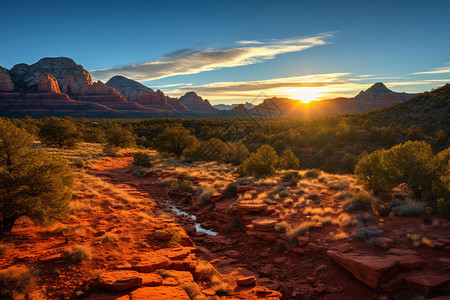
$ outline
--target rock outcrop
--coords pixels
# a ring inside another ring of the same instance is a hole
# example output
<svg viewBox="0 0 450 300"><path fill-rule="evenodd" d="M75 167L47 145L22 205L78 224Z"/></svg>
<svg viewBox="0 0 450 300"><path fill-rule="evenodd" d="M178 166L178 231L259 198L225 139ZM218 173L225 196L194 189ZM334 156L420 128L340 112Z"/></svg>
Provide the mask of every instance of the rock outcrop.
<svg viewBox="0 0 450 300"><path fill-rule="evenodd" d="M156 107L161 109L172 110L176 112L183 113L189 112L187 108L176 98L170 98L165 95L162 91L158 90L155 91L152 89L143 85L140 83L122 76L114 76L105 84L114 88L122 94L128 101L132 102L136 102L140 104L145 107Z"/></svg>
<svg viewBox="0 0 450 300"><path fill-rule="evenodd" d="M9 92L14 91L14 85L9 74L8 70L4 68L0 67L0 92Z"/></svg>
<svg viewBox="0 0 450 300"><path fill-rule="evenodd" d="M47 73L43 73L40 77L38 83L38 92L61 93L56 78L51 75Z"/></svg>
<svg viewBox="0 0 450 300"><path fill-rule="evenodd" d="M195 113L201 113L210 114L218 112L219 110L211 106L210 102L208 100L204 99L196 94L195 92L191 91L192 92L187 92L184 96L180 97L179 100L182 104Z"/></svg>

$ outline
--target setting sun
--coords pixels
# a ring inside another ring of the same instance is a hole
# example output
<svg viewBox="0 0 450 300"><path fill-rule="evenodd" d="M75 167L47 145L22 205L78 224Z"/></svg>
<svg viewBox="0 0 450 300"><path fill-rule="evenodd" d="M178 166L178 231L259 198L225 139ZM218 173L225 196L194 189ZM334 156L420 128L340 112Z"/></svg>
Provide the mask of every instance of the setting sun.
<svg viewBox="0 0 450 300"><path fill-rule="evenodd" d="M315 88L300 88L293 91L292 90L292 94L291 98L299 100L304 103L308 103L311 101L317 100L317 97L318 99L320 93L319 89Z"/></svg>

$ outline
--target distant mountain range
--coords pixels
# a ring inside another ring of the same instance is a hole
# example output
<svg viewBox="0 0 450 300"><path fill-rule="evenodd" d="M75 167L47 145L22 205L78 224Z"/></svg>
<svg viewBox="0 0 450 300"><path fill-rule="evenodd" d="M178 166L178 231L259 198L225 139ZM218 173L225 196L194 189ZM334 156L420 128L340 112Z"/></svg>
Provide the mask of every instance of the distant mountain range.
<svg viewBox="0 0 450 300"><path fill-rule="evenodd" d="M105 83L98 81L94 82L87 70L69 58L60 57L58 58L44 58L31 65L21 63L16 65L10 70L0 67L0 115L4 116L17 117L28 115L38 117L46 116L105 117L117 118L122 117L229 117L254 115L259 116L305 116L332 113L345 113L362 112L385 107L405 101L418 94L397 93L390 90L382 83L376 83L367 90L363 91L353 98L340 98L311 102L306 104L296 100L285 98L270 98L255 106L251 103L227 105L223 104L212 106L208 100L204 99L193 91L187 93L179 98L173 98L166 95L160 90L154 90L135 81L121 76L115 76Z"/></svg>
<svg viewBox="0 0 450 300"><path fill-rule="evenodd" d="M214 105L212 106L220 110L230 110L240 105L242 105L237 103L235 104L220 104ZM255 105L251 103L247 102L244 104L243 104L246 109L250 109L255 107Z"/></svg>

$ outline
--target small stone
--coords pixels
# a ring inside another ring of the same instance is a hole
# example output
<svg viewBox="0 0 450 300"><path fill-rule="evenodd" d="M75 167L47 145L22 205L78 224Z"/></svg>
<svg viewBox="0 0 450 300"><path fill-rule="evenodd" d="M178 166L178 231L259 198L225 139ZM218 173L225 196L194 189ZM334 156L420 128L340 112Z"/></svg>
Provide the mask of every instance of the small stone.
<svg viewBox="0 0 450 300"><path fill-rule="evenodd" d="M305 236L297 236L298 245L301 247L303 247L304 246L310 242L310 238Z"/></svg>
<svg viewBox="0 0 450 300"><path fill-rule="evenodd" d="M254 276L247 276L249 277L244 277L238 278L236 282L237 282L238 286L245 287L246 287L250 286L255 285L256 281L256 277Z"/></svg>
<svg viewBox="0 0 450 300"><path fill-rule="evenodd" d="M153 233L153 237L160 240L170 240L172 236L168 231L164 230L157 230Z"/></svg>
<svg viewBox="0 0 450 300"><path fill-rule="evenodd" d="M351 252L352 248L351 244L347 243L342 243L344 244L341 244L337 246L337 250L343 253Z"/></svg>

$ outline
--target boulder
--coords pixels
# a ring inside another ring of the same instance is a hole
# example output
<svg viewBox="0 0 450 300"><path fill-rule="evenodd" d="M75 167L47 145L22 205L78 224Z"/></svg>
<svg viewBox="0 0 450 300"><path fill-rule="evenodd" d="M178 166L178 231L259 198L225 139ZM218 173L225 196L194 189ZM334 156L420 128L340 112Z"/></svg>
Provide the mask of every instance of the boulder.
<svg viewBox="0 0 450 300"><path fill-rule="evenodd" d="M142 285L145 286L158 286L162 285L163 281L163 279L159 274L153 273L140 273L140 275L142 279Z"/></svg>
<svg viewBox="0 0 450 300"><path fill-rule="evenodd" d="M128 271L121 270L117 271L112 271L103 273L99 276L97 284L101 287L111 291L122 291L140 286L142 283L142 279L138 272L132 271Z"/></svg>
<svg viewBox="0 0 450 300"><path fill-rule="evenodd" d="M259 273L264 276L268 276L272 274L272 264L266 264L265 266L260 269Z"/></svg>
<svg viewBox="0 0 450 300"><path fill-rule="evenodd" d="M153 234L152 236L157 239L162 240L170 240L172 236L168 231L164 230L156 230Z"/></svg>
<svg viewBox="0 0 450 300"><path fill-rule="evenodd" d="M338 251L344 253L350 252L352 249L352 248L351 244L347 243L345 243L338 245L337 248Z"/></svg>
<svg viewBox="0 0 450 300"><path fill-rule="evenodd" d="M353 253L343 253L329 249L326 253L330 258L350 272L358 279L373 288L377 288L383 283L387 281L397 273L398 269L398 261L395 259L387 257L386 258L367 255L360 255Z"/></svg>
<svg viewBox="0 0 450 300"><path fill-rule="evenodd" d="M243 287L247 287L252 286L256 284L256 277L254 276L249 276L247 277L242 277L237 279L236 282L238 286Z"/></svg>
<svg viewBox="0 0 450 300"><path fill-rule="evenodd" d="M277 223L278 222L274 219L271 219L264 218L260 219L257 219L252 221L251 223L254 227L255 230L262 231L272 231Z"/></svg>
<svg viewBox="0 0 450 300"><path fill-rule="evenodd" d="M267 204L261 203L263 204L237 204L236 206L237 210L244 212L261 212L267 209Z"/></svg>
<svg viewBox="0 0 450 300"><path fill-rule="evenodd" d="M167 268L172 265L172 261L168 258L165 256L152 254L144 257L139 262L132 264L132 269L139 272L146 273L151 273L157 270L158 269L162 269Z"/></svg>

